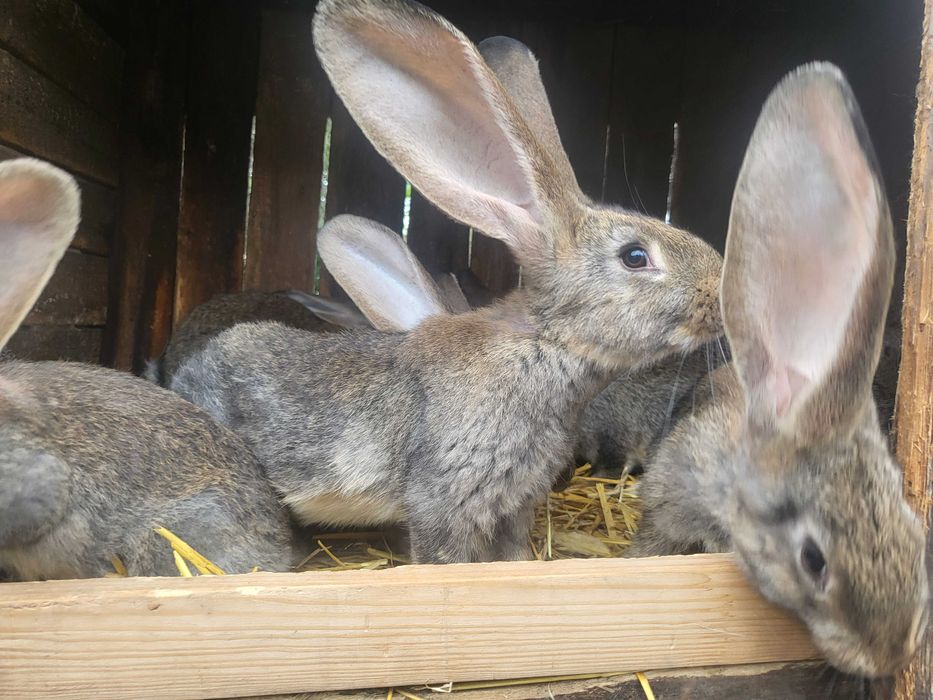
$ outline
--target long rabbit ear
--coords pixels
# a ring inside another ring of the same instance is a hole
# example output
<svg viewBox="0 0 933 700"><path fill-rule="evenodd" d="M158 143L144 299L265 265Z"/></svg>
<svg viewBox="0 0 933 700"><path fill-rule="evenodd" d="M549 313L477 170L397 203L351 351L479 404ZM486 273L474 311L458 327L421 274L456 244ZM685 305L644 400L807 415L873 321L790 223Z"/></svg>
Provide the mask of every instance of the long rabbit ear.
<svg viewBox="0 0 933 700"><path fill-rule="evenodd" d="M749 419L753 426L779 430L805 445L850 432L870 397L871 380L878 359L893 276L895 254L890 215L863 120L850 89L840 71L830 64L816 63L802 67L784 79L768 98L753 134L738 179L732 205L722 283L723 317L739 373L747 390Z"/></svg>
<svg viewBox="0 0 933 700"><path fill-rule="evenodd" d="M73 178L57 168L33 159L17 159L0 163L0 259L4 263L0 275L0 350L4 346L33 305L67 249L77 229L80 217L80 200L78 188Z"/></svg>
<svg viewBox="0 0 933 700"><path fill-rule="evenodd" d="M388 331L404 331L412 329L429 316L447 313L441 296L433 280L416 259L400 236L380 224L364 218L348 215L340 215L330 220L318 233L318 251L325 265L376 329Z"/></svg>
<svg viewBox="0 0 933 700"><path fill-rule="evenodd" d="M282 293L301 304L322 321L343 328L371 328L372 326L362 313L350 303L337 301L324 297L298 290L289 290Z"/></svg>
<svg viewBox="0 0 933 700"><path fill-rule="evenodd" d="M450 272L436 274L434 279L447 311L453 314L457 314L470 311L471 307L465 295L455 274Z"/></svg>
<svg viewBox="0 0 933 700"><path fill-rule="evenodd" d="M550 257L555 249L573 234L570 223L580 204L567 174L540 145L511 100L472 42L443 18L419 4L406 0L321 0L314 21L314 41L320 59L343 103L379 152L434 204L456 219L505 242L522 264Z"/></svg>
<svg viewBox="0 0 933 700"><path fill-rule="evenodd" d="M567 155L563 146L540 73L537 59L526 45L515 39L503 36L494 36L481 41L478 45L480 53L501 83L538 141L551 157L555 165L566 173L565 180L573 185L579 197L583 196L580 190Z"/></svg>

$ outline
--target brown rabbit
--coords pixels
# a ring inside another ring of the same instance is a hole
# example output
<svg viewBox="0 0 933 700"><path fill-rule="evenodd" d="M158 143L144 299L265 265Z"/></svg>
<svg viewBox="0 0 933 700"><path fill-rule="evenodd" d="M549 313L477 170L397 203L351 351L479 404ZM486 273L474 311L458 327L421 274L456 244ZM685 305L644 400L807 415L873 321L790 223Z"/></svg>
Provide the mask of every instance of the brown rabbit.
<svg viewBox="0 0 933 700"><path fill-rule="evenodd" d="M766 102L750 142L733 197L722 285L722 313L734 361L711 375L694 412L684 417L660 446L640 487L645 511L630 556L731 550L765 596L799 614L829 662L843 670L870 676L890 674L907 663L927 625L929 595L923 529L903 498L901 476L881 432L871 394L872 378L879 356L893 276L895 252L890 215L871 145L856 102L842 74L830 64L810 64L785 77Z"/></svg>
<svg viewBox="0 0 933 700"><path fill-rule="evenodd" d="M705 242L656 220L594 203L582 194L556 136L539 130L524 117L476 49L455 27L417 3L398 0L323 0L314 20L315 46L340 98L379 151L433 202L454 217L505 242L523 266L524 287L512 314L498 307L451 315L438 312L407 333L351 332L328 338L274 324L242 324L222 333L178 371L172 387L245 436L289 505L302 521L353 524L407 522L416 561L463 561L529 557L528 536L531 513L572 455L581 410L618 373L700 345L720 334L717 285L722 260ZM320 254L354 259L358 219L344 215L328 223L319 235ZM378 302L391 311L396 297L385 295Z"/></svg>
<svg viewBox="0 0 933 700"><path fill-rule="evenodd" d="M131 575L162 575L177 573L169 544L153 531L156 526L166 526L228 572L244 572L256 565L266 569L286 569L291 555L288 517L254 457L237 436L212 421L205 413L171 393L131 375L97 367L61 362L27 363L13 361L0 363L0 567L20 580L100 576L113 570L112 558L118 555ZM0 259L5 264L0 279L0 349L6 343L34 302L73 238L79 219L79 195L74 180L60 170L30 158L0 162Z"/></svg>

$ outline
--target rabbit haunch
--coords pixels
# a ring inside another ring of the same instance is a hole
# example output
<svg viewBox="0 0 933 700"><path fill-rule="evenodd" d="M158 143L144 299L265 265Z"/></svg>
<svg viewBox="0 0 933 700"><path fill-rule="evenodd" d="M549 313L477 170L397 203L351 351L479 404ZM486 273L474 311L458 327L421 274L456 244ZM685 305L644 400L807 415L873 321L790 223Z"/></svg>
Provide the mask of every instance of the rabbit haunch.
<svg viewBox="0 0 933 700"><path fill-rule="evenodd" d="M737 559L765 596L799 615L830 662L843 670L871 676L890 674L907 664L927 626L929 591L923 528L904 500L901 475L881 432L871 394L872 377L878 363L893 278L895 251L890 215L867 132L849 86L836 67L812 63L783 79L766 102L748 147L733 198L723 274L722 309L733 362L708 377L694 412L682 418L659 446L640 488L645 512L629 556L735 549Z"/></svg>
<svg viewBox="0 0 933 700"><path fill-rule="evenodd" d="M11 361L0 363L0 567L21 580L99 576L113 571L112 558L119 555L131 575L167 575L175 572L171 549L152 528L166 526L229 572L245 572L255 566L271 569L287 569L291 555L288 517L254 456L240 438L179 397L132 375L97 367L61 362L26 363ZM70 243L78 224L79 196L73 179L54 167L28 158L0 163L0 257L6 266L0 280L0 346L21 322Z"/></svg>
<svg viewBox="0 0 933 700"><path fill-rule="evenodd" d="M616 374L698 346L720 333L717 294L721 258L703 241L655 220L593 203L581 193L558 140L525 122L528 106L515 104L474 46L448 22L414 2L323 1L313 22L316 48L340 98L375 146L415 187L450 215L505 242L524 266L524 299L514 314L492 309L431 317L407 333L353 332L327 338L273 324L244 324L225 331L180 370L171 386L245 436L289 504L305 503L312 519L315 498L333 512L339 499L353 511L394 500L410 529L414 559L425 562L529 557L528 532L533 509L571 458L580 411ZM328 266L355 258L354 217L338 217L318 234L321 253L330 237L338 241ZM636 246L645 255L642 270L626 267L620 254ZM382 295L374 314L398 315L396 295ZM512 59L534 63L532 54L518 44ZM537 106L535 123L552 119L547 103ZM541 97L542 88L520 94ZM528 74L539 83L536 67Z"/></svg>

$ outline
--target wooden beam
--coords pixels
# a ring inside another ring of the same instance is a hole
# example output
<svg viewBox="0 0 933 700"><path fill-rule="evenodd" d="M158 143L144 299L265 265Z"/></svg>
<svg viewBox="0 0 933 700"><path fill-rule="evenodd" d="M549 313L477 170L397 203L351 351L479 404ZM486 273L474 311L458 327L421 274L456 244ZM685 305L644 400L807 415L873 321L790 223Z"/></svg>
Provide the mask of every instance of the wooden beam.
<svg viewBox="0 0 933 700"><path fill-rule="evenodd" d="M313 287L315 262L315 237L319 215L326 122L331 108L332 92L327 78L315 55L313 44L308 37L313 12L267 10L262 13L262 23L256 107L256 130L244 281L244 288L268 291L291 288L310 291Z"/></svg>
<svg viewBox="0 0 933 700"><path fill-rule="evenodd" d="M917 109L907 235L907 254L902 315L903 339L895 423L897 456L904 469L904 482L907 498L930 530L933 499L933 475L930 468L933 455L933 305L933 101L933 0L926 0ZM910 666L898 676L895 697L899 700L928 697L933 686L933 639L929 630L925 640ZM927 562L933 561L933 542L928 535Z"/></svg>
<svg viewBox="0 0 933 700"><path fill-rule="evenodd" d="M175 283L174 324L184 319L192 309L219 293L239 291L241 287L251 145L251 129L255 108L257 67L259 44L259 9L251 4L232 4L215 0L196 0L191 3L188 84L186 102L185 147Z"/></svg>
<svg viewBox="0 0 933 700"><path fill-rule="evenodd" d="M108 319L102 355L104 363L123 369L142 369L144 361L160 353L171 332L174 291L184 118L184 95L187 60L187 4L181 0L166 1L146 6L133 15L132 40L128 42L125 69L123 108L123 123L133 127L123 132L119 215L112 247Z"/></svg>
<svg viewBox="0 0 933 700"><path fill-rule="evenodd" d="M581 560L403 567L390 570L251 575L186 579L102 579L0 585L0 696L26 698L208 698L456 681L803 660L816 656L806 631L799 623L760 598L726 554L623 560Z"/></svg>

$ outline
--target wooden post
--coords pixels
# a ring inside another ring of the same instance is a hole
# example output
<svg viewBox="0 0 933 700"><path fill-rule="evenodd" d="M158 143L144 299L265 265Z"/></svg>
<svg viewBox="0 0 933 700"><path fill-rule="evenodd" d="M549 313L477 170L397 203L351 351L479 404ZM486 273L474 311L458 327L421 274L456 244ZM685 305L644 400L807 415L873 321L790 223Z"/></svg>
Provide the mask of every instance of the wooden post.
<svg viewBox="0 0 933 700"><path fill-rule="evenodd" d="M931 520L931 459L933 455L933 0L926 0L922 47L920 78L917 89L917 111L907 236L907 254L902 315L903 325L903 341L896 409L896 434L897 456L903 466L905 490L911 504L929 528ZM933 686L933 635L928 631L925 641L912 663L897 679L895 697L899 700L929 697ZM933 553L928 536L927 565L929 570Z"/></svg>

